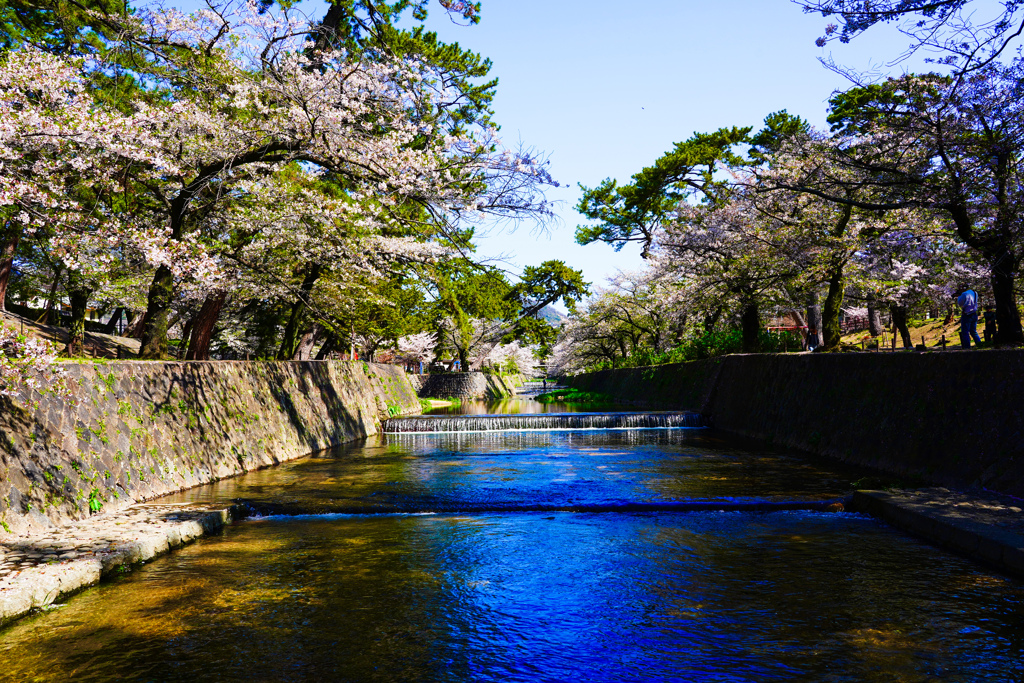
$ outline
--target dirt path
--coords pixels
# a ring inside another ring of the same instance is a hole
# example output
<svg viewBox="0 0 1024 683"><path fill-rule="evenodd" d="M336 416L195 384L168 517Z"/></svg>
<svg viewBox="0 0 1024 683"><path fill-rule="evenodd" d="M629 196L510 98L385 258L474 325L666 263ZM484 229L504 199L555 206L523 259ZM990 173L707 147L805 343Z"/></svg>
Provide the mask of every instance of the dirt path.
<svg viewBox="0 0 1024 683"><path fill-rule="evenodd" d="M911 338L915 347L923 342L927 348L942 348L942 340L944 336L948 348L960 348L959 333L959 319L955 318L950 324L943 324L943 319L936 319L925 321L923 325L909 327ZM888 349L892 347L893 332L891 326L879 337L873 338L866 329L846 335L841 338L842 343L859 346L863 343L870 344L875 340L879 340L883 348ZM903 349L903 343L897 332L897 349ZM979 323L978 334L983 337L983 323Z"/></svg>
<svg viewBox="0 0 1024 683"><path fill-rule="evenodd" d="M85 357L114 359L119 358L135 358L139 352L140 342L136 339L91 332L85 332ZM0 322L6 326L25 334L29 337L51 341L62 347L66 345L68 340L68 331L61 327L41 324L12 312L0 312Z"/></svg>

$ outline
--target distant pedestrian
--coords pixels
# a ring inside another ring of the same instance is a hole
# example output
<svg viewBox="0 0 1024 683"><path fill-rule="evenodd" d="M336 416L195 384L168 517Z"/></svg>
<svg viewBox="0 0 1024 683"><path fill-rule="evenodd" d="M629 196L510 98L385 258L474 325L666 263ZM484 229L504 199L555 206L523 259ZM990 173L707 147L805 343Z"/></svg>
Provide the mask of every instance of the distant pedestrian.
<svg viewBox="0 0 1024 683"><path fill-rule="evenodd" d="M546 391L547 385L546 377L542 379L543 383L543 390Z"/></svg>
<svg viewBox="0 0 1024 683"><path fill-rule="evenodd" d="M990 305L985 307L984 314L984 338L986 343L994 341L997 332L996 315L994 307Z"/></svg>
<svg viewBox="0 0 1024 683"><path fill-rule="evenodd" d="M978 294L973 290L965 287L957 298L957 302L962 311L960 330L960 338L963 349L969 349L971 345L970 342L972 337L976 344L982 343L977 332L978 306Z"/></svg>

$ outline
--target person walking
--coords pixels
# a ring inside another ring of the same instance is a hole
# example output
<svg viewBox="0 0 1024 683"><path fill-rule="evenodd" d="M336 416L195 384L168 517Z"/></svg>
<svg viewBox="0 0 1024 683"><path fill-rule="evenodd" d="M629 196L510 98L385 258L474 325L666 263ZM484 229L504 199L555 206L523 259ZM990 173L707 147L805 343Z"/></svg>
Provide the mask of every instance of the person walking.
<svg viewBox="0 0 1024 683"><path fill-rule="evenodd" d="M964 288L957 298L957 302L962 310L962 315L960 323L960 336L962 348L969 349L971 346L970 342L972 337L976 344L981 343L977 330L978 308L978 294L973 290L968 288Z"/></svg>

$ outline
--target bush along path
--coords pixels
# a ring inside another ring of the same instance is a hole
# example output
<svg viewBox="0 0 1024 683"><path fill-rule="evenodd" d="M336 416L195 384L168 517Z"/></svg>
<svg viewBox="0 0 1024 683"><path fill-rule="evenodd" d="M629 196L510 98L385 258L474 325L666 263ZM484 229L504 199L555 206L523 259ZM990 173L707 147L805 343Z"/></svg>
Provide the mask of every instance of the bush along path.
<svg viewBox="0 0 1024 683"><path fill-rule="evenodd" d="M617 403L613 397L601 393L584 391L573 388L561 388L549 392L538 394L534 399L544 404L556 403L563 403L581 405L603 405Z"/></svg>

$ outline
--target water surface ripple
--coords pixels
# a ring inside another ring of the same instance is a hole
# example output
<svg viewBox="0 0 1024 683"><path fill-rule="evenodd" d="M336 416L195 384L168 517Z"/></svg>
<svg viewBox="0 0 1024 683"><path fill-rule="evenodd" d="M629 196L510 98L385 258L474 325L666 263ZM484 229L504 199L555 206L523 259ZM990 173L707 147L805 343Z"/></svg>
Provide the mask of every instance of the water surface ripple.
<svg viewBox="0 0 1024 683"><path fill-rule="evenodd" d="M1018 681L1024 679L1024 586L901 534L870 518L850 513L764 510L843 495L863 472L782 453L752 449L709 432L670 430L655 432L391 435L180 494L175 498L227 502L238 498L315 513L248 520L71 599L66 605L0 630L0 679L102 681L847 681ZM438 514L364 514L395 508L426 510L431 503L473 510ZM527 511L529 506L562 506L592 512ZM516 505L515 511L485 513L484 506Z"/></svg>

